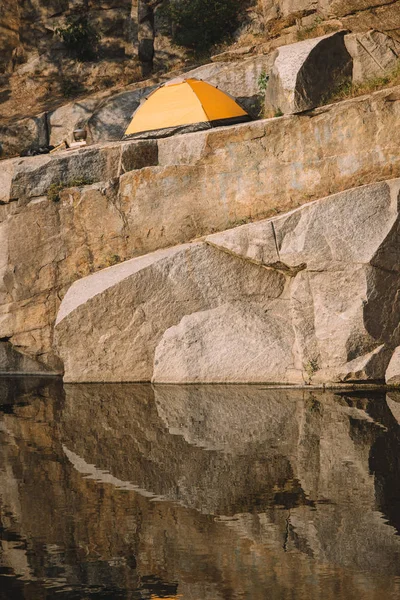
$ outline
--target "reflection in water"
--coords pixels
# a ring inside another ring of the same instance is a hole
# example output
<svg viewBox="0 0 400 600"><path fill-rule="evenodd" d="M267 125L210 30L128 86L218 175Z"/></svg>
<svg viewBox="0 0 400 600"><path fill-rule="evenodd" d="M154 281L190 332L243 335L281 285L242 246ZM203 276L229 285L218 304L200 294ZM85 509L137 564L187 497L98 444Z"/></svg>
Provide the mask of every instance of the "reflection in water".
<svg viewBox="0 0 400 600"><path fill-rule="evenodd" d="M212 600L363 599L400 598L400 393L343 393L266 389L261 386L205 386L87 385L63 386L58 380L4 379L0 381L0 598L39 600L59 598L86 600L93 598Z"/></svg>

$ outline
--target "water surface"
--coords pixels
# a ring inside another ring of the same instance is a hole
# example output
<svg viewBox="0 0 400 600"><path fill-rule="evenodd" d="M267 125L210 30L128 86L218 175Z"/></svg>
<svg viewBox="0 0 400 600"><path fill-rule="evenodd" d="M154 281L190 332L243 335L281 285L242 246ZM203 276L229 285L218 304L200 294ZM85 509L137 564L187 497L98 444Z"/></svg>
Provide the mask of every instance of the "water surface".
<svg viewBox="0 0 400 600"><path fill-rule="evenodd" d="M294 390L269 390L262 386L64 385L57 380L0 378L0 599L43 600L135 599L229 600L316 600L400 598L400 392L373 392L341 393Z"/></svg>

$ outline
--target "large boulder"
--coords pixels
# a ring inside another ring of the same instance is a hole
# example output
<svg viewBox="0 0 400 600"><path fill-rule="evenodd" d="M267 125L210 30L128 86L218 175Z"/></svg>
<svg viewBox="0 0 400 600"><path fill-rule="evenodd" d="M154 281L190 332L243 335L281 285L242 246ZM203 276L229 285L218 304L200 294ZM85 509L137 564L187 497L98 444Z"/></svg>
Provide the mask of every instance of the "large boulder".
<svg viewBox="0 0 400 600"><path fill-rule="evenodd" d="M149 380L172 383L223 382L339 383L383 380L394 347L400 344L398 325L400 318L398 291L400 280L399 210L400 180L393 180L347 191L307 205L288 214L208 236L205 241L161 251L121 264L76 282L63 300L57 320L56 337L58 350L64 362L67 381L110 381Z"/></svg>
<svg viewBox="0 0 400 600"><path fill-rule="evenodd" d="M353 79L354 83L361 83L372 78L381 77L393 70L399 62L400 52L400 43L384 33L374 30L362 33L353 33L346 36L345 41L346 47L353 60Z"/></svg>
<svg viewBox="0 0 400 600"><path fill-rule="evenodd" d="M71 102L56 109L48 115L49 135L50 144L56 146L65 140L69 143L74 142L73 133L74 129L85 128L88 121L101 100L96 96L80 100L76 102Z"/></svg>
<svg viewBox="0 0 400 600"><path fill-rule="evenodd" d="M19 154L26 150L38 148L49 145L46 113L23 119L4 125L0 125L0 157L14 156Z"/></svg>
<svg viewBox="0 0 400 600"><path fill-rule="evenodd" d="M399 343L398 323L400 318L400 304L398 296L400 247L398 243L399 218L398 209L400 180L390 182L361 187L305 206L282 217L245 226L208 237L207 241L217 247L261 265L287 272L291 277L289 297L290 319L295 331L299 363L312 381L383 380L393 347Z"/></svg>
<svg viewBox="0 0 400 600"><path fill-rule="evenodd" d="M65 366L65 380L85 382L96 381L149 381L153 375L155 350L165 331L178 324L184 316L212 309L227 303L256 303L259 311L266 308L268 301L281 296L284 285L284 277L279 273L263 269L201 243L196 243L156 252L99 272L76 282L67 293L60 307L55 330L56 344ZM231 348L234 353L237 345L244 343L237 335Z"/></svg>
<svg viewBox="0 0 400 600"><path fill-rule="evenodd" d="M95 143L122 139L135 111L139 107L141 100L154 88L146 87L141 87L143 88L130 90L114 95L100 103L87 121L87 125L90 141Z"/></svg>
<svg viewBox="0 0 400 600"><path fill-rule="evenodd" d="M294 330L285 317L285 302L280 303L280 310L266 310L262 307L243 302L238 304L228 303L213 309L192 314L184 317L179 324L167 330L157 347L155 355L153 380L167 383L188 382L211 383L221 382L228 383L245 382L250 383L264 381L287 383L303 383L301 368L296 370L292 351L295 344Z"/></svg>
<svg viewBox="0 0 400 600"><path fill-rule="evenodd" d="M281 112L285 114L301 112L316 107L343 82L350 80L352 71L352 59L346 48L344 41L345 31L284 46L276 50L273 66L267 88L265 105L266 111Z"/></svg>

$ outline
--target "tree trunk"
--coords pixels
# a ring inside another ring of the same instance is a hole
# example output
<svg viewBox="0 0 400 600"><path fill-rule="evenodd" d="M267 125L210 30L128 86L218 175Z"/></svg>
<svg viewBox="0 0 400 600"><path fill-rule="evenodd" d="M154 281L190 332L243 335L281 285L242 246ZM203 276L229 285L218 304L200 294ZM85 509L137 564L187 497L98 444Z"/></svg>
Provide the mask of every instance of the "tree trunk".
<svg viewBox="0 0 400 600"><path fill-rule="evenodd" d="M154 12L155 8L160 2L152 0L138 0L138 40L139 44L138 51L138 57L141 64L142 74L145 78L153 72L154 50L155 29L154 28Z"/></svg>

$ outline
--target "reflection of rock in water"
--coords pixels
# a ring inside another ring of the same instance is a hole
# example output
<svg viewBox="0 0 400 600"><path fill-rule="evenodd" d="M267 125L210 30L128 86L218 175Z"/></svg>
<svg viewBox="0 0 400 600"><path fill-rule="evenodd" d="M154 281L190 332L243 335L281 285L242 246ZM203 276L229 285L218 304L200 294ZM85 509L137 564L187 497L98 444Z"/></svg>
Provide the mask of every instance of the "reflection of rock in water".
<svg viewBox="0 0 400 600"><path fill-rule="evenodd" d="M65 387L65 398L54 399L57 390L44 389L26 405L19 403L0 418L0 524L8 533L2 544L0 571L7 569L30 581L32 599L53 597L35 582L38 578L81 590L80 599L96 587L114 598L144 598L182 595L182 600L222 600L248 597L252 600L302 598L381 598L395 592L394 575L400 575L399 553L400 543L375 506L375 489L384 490L383 497L400 479L398 462L391 462L389 472L381 458L375 466L375 478L369 471L370 454L382 445L383 452L398 453L397 425L383 396L345 395L265 390L259 387L174 387L78 385ZM118 482L140 487L139 492L118 489ZM85 470L101 481L84 477ZM9 597L24 598L20 592ZM137 590L130 597L125 590Z"/></svg>
<svg viewBox="0 0 400 600"><path fill-rule="evenodd" d="M400 430L399 422L400 412L400 392L396 391L387 393L387 403L375 407L374 416L379 416L380 420L386 425L388 431L377 438L370 451L370 469L374 476L375 491L377 506L387 518L389 523L396 528L398 534L400 534Z"/></svg>
<svg viewBox="0 0 400 600"><path fill-rule="evenodd" d="M75 385L66 387L66 400L62 418L64 445L87 462L109 472L122 481L130 481L151 493L207 513L229 515L250 510L257 504L259 510L273 501L275 493L290 489L293 473L287 454L278 450L279 440L285 440L284 445L295 445L298 435L298 426L296 422L296 402L303 396L285 397L285 405L279 407L279 397L269 398L264 391L250 388L210 387L203 396L203 405L195 395L192 408L180 405L179 388L167 388L171 391L161 409L161 400L156 390L157 403L155 404L151 386L129 386ZM178 429L176 419L179 408L186 412L190 428ZM169 402L171 406L172 429L168 427ZM208 414L209 432L204 424L204 414ZM214 403L219 403L219 409L211 409Z"/></svg>

